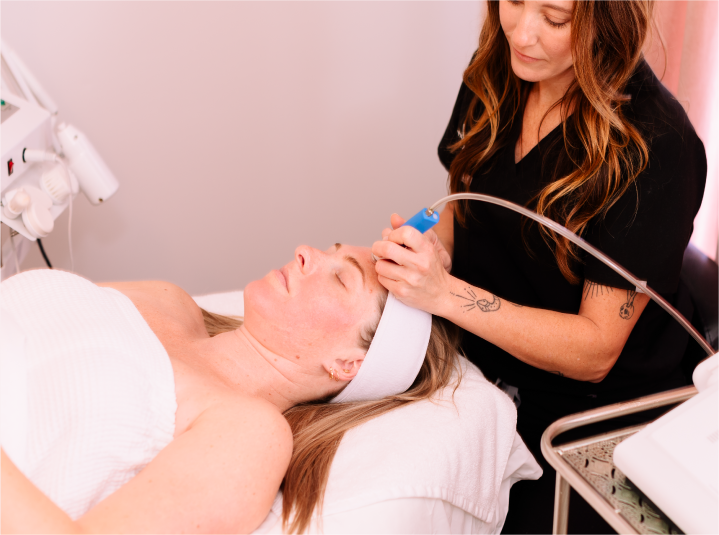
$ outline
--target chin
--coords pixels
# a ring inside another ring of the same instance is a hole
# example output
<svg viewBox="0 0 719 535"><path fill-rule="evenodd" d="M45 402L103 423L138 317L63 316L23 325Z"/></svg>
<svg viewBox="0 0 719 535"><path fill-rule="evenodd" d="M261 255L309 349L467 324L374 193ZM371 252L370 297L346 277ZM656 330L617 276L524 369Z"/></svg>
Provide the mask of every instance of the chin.
<svg viewBox="0 0 719 535"><path fill-rule="evenodd" d="M529 82L537 82L545 79L540 72L535 71L525 66L520 64L518 65L519 62L513 59L512 60L512 69L515 75L522 80Z"/></svg>
<svg viewBox="0 0 719 535"><path fill-rule="evenodd" d="M250 282L244 289L245 318L252 317L262 318L263 321L272 322L286 307L288 303L288 295L283 295L274 279L274 275L271 272L261 279Z"/></svg>
<svg viewBox="0 0 719 535"><path fill-rule="evenodd" d="M270 300L270 293L271 289L270 285L263 279L253 281L246 285L243 292L245 315L254 311L260 310L267 305L271 305Z"/></svg>

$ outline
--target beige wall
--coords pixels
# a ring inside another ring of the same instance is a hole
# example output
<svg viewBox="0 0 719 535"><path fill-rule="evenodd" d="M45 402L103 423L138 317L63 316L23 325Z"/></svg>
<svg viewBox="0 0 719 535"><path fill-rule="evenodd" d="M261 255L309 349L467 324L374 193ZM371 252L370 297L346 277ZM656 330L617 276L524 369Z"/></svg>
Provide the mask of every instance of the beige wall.
<svg viewBox="0 0 719 535"><path fill-rule="evenodd" d="M378 238L392 211L409 216L445 193L446 174L436 157L436 147L447 123L463 72L476 45L482 6L477 2L14 2L2 0L2 38L17 51L59 105L61 117L85 132L120 180L120 190L108 203L97 208L78 196L73 217L75 271L93 280L163 279L176 282L192 293L236 289L291 260L295 246L305 243L324 249L336 241L368 245ZM50 258L58 267L70 269L65 214L45 243ZM35 246L22 268L44 265Z"/></svg>

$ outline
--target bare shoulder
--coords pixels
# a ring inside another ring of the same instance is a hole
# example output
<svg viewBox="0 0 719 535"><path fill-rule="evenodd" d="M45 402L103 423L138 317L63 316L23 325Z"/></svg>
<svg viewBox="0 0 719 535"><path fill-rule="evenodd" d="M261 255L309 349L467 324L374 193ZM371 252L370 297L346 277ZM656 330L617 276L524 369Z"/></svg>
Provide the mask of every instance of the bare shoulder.
<svg viewBox="0 0 719 535"><path fill-rule="evenodd" d="M128 297L158 336L172 332L194 333L198 335L206 335L201 309L187 292L177 285L166 281L130 281L124 282L97 283L98 286L114 288Z"/></svg>
<svg viewBox="0 0 719 535"><path fill-rule="evenodd" d="M113 288L129 296L131 294L141 294L169 298L177 298L185 300L189 299L194 302L187 292L177 285L166 281L122 281L118 282L109 282L97 283L97 286Z"/></svg>
<svg viewBox="0 0 719 535"><path fill-rule="evenodd" d="M258 399L238 396L229 398L207 410L189 430L200 431L204 436L203 443L210 445L213 456L206 467L206 474L214 473L215 478L236 482L227 489L239 502L247 506L238 519L235 528L242 532L250 531L258 526L267 515L278 491L290 462L293 448L292 431L287 421L277 408L269 403Z"/></svg>
<svg viewBox="0 0 719 535"><path fill-rule="evenodd" d="M291 429L289 424L277 407L262 399L239 395L227 395L224 399L206 410L198 419L203 421L212 426L219 425L227 428L228 423L232 424L233 432L243 436L243 441L250 447L259 446L263 448L271 448L274 455L278 455L277 460L286 458L288 463L291 454L293 438Z"/></svg>

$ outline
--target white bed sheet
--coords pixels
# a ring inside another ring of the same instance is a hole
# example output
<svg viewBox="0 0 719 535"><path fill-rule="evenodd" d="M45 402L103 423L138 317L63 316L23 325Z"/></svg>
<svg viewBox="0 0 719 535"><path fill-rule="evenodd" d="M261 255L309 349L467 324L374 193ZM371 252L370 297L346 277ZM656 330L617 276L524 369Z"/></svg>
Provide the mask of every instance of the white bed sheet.
<svg viewBox="0 0 719 535"><path fill-rule="evenodd" d="M480 520L469 513L443 500L434 498L418 498L414 497L383 501L355 509L335 514L323 515L321 527L314 521L308 533L343 534L420 534L427 533L460 534L486 534L497 533L501 530ZM267 518L253 534L283 534L281 520L275 512L271 511Z"/></svg>

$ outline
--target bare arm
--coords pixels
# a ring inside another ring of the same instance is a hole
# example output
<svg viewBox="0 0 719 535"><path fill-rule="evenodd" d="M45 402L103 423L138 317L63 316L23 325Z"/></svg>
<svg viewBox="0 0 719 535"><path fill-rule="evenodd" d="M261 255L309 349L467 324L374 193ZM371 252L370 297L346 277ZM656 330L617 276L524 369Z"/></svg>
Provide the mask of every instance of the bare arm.
<svg viewBox="0 0 719 535"><path fill-rule="evenodd" d="M379 261L375 267L381 283L407 304L446 318L468 331L496 345L522 361L540 369L578 380L600 382L612 368L638 319L649 300L647 296L585 282L585 290L578 314L567 314L535 308L515 306L503 299L454 277L443 269L434 246L413 228L401 227L390 233L389 240L374 243L373 250L374 255L393 261ZM404 243L408 248L398 246Z"/></svg>
<svg viewBox="0 0 719 535"><path fill-rule="evenodd" d="M434 230L446 250L451 258L453 257L454 243L454 202L447 203L440 215L440 221L435 225Z"/></svg>
<svg viewBox="0 0 719 535"><path fill-rule="evenodd" d="M135 477L75 522L39 491L2 453L2 532L71 533L168 533L249 532L257 527L268 513L289 462L292 446L291 432L287 423L277 411L257 403L220 405L208 410L184 433L175 439Z"/></svg>
<svg viewBox="0 0 719 535"><path fill-rule="evenodd" d="M0 519L0 532L5 533L80 533L79 526L63 511L58 507L29 480L15 465L6 454L4 450L0 450L0 485L2 489L0 508L2 515Z"/></svg>
<svg viewBox="0 0 719 535"><path fill-rule="evenodd" d="M578 314L568 314L517 305L453 277L448 294L441 304L438 313L463 328L491 342L524 362L540 369L582 381L599 382L608 374L619 356L635 324L650 299L645 295L585 281L583 298Z"/></svg>

